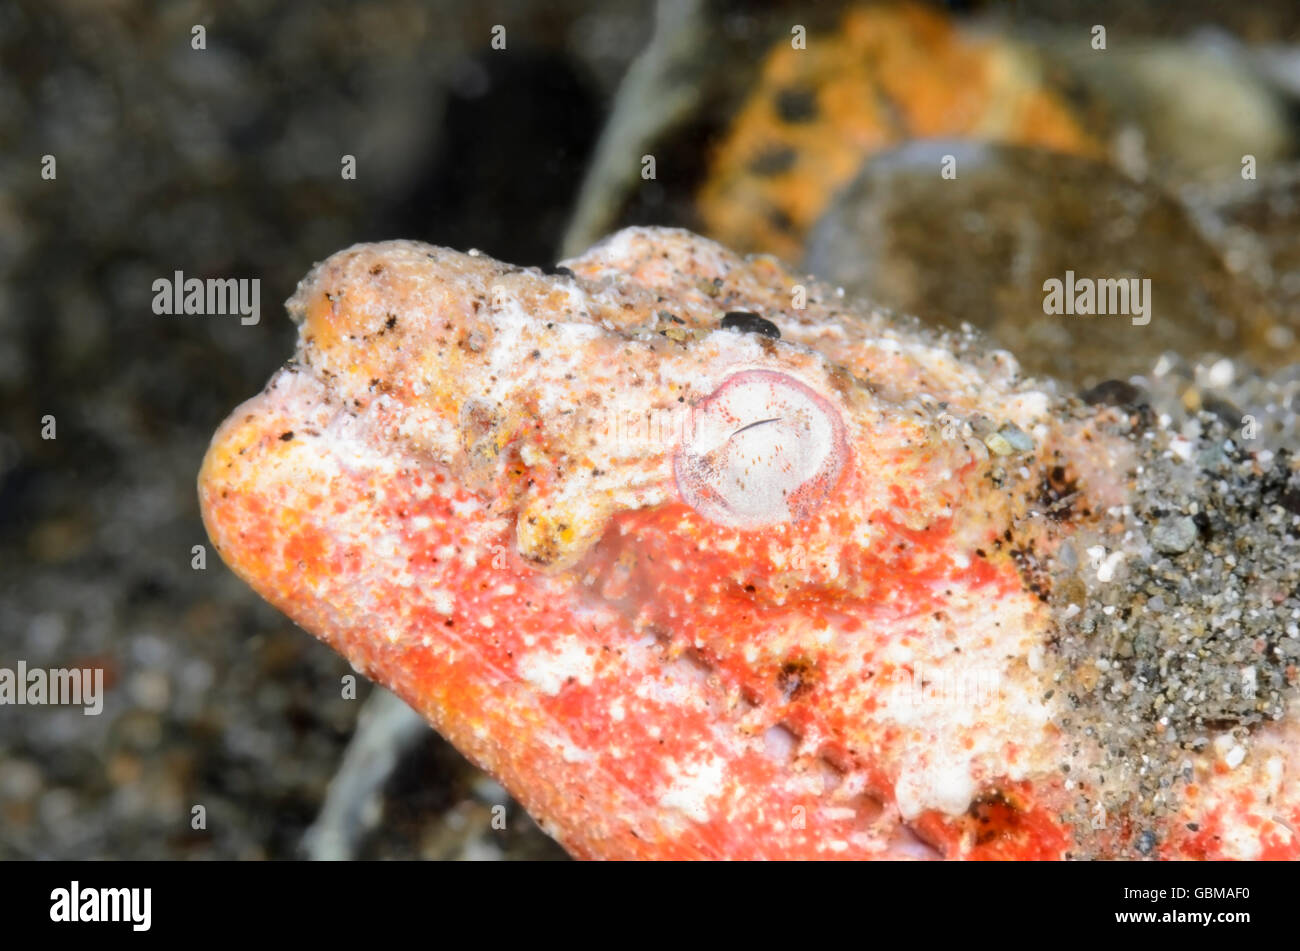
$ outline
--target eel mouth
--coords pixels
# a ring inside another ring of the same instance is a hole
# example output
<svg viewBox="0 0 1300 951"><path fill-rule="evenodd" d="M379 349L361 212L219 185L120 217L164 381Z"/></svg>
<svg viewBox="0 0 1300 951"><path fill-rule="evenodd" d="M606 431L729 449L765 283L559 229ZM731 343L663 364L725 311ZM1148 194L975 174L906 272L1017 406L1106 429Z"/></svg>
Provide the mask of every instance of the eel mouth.
<svg viewBox="0 0 1300 951"><path fill-rule="evenodd" d="M844 424L836 408L809 387L788 374L766 370L747 370L730 376L696 407L691 427L674 456L674 473L681 498L704 518L730 528L753 529L806 519L833 492L848 455Z"/></svg>

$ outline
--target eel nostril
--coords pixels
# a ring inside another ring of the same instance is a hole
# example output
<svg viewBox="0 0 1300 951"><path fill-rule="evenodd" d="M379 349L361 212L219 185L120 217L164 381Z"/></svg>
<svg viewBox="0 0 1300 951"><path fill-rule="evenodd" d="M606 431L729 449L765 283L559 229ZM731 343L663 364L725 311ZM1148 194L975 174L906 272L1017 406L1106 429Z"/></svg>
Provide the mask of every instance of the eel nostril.
<svg viewBox="0 0 1300 951"><path fill-rule="evenodd" d="M683 499L704 517L729 527L754 528L803 519L831 493L846 456L844 428L838 411L830 403L796 378L777 372L751 369L731 376L697 407L695 420L673 460L678 487Z"/></svg>

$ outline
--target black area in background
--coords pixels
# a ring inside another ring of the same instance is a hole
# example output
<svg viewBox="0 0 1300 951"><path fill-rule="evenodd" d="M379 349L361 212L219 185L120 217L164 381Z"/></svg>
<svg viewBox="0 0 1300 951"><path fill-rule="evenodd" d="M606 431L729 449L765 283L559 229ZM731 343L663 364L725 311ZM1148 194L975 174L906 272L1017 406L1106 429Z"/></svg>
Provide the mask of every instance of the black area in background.
<svg viewBox="0 0 1300 951"><path fill-rule="evenodd" d="M1023 863L735 864L722 869L699 863L620 865L612 869L593 863L572 863L544 870L533 864L423 864L417 869L396 863L282 864L270 863L44 863L0 866L0 900L7 937L43 936L189 939L201 933L206 941L292 934L295 941L421 933L438 917L445 926L498 941L511 921L535 936L540 931L606 940L651 922L700 939L712 925L735 943L747 928L761 927L770 940L782 925L806 941L814 917L838 919L867 941L952 937L1042 939L1137 934L1183 943L1191 930L1227 941L1263 935L1291 921L1290 868L1277 864L1088 863L1041 865ZM151 887L152 930L135 934L127 924L54 924L49 919L52 889L68 887L75 878L82 887ZM1116 923L1115 912L1172 910L1250 912L1250 923L1146 924ZM1206 886L1249 887L1248 899L1152 901L1123 897L1125 888L1168 888L1176 885L1190 889ZM655 898L671 890L687 899L664 909Z"/></svg>
<svg viewBox="0 0 1300 951"><path fill-rule="evenodd" d="M521 266L549 266L553 261L603 121L602 107L591 84L564 57L543 51L512 50L509 57L485 51L462 62L461 70L470 78L463 86L451 85L441 126L438 152L427 174L378 227L379 232L463 250L477 248L497 259Z"/></svg>

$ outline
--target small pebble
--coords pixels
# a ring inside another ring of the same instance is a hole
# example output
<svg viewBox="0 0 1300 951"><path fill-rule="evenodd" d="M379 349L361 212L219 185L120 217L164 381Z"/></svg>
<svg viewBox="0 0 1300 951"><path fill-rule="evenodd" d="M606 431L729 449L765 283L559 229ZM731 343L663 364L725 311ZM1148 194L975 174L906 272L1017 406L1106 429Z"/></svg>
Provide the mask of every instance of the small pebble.
<svg viewBox="0 0 1300 951"><path fill-rule="evenodd" d="M1013 424L1008 424L1000 428L999 433L1016 452L1027 452L1034 449L1035 443L1032 437Z"/></svg>
<svg viewBox="0 0 1300 951"><path fill-rule="evenodd" d="M1156 844L1156 838L1153 832L1148 831L1144 831L1136 839L1135 846L1138 852L1144 855L1150 854Z"/></svg>
<svg viewBox="0 0 1300 951"><path fill-rule="evenodd" d="M1151 541L1156 550L1167 555L1179 555L1189 550L1195 542L1198 534L1195 522L1190 517L1175 517L1159 520L1152 530Z"/></svg>
<svg viewBox="0 0 1300 951"><path fill-rule="evenodd" d="M1009 440L1000 432L996 432L990 434L984 438L984 442L991 452L999 456L1006 456L1012 454L1014 449Z"/></svg>

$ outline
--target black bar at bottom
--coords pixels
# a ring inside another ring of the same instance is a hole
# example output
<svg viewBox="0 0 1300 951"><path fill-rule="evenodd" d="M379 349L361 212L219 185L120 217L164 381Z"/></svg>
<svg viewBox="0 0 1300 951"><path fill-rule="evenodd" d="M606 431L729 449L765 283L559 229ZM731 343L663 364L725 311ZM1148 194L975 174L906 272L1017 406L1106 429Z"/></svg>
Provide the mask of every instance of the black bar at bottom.
<svg viewBox="0 0 1300 951"><path fill-rule="evenodd" d="M730 943L751 932L769 940L787 929L795 940L812 941L845 929L867 941L911 934L918 938L1019 936L1164 935L1180 940L1191 931L1233 939L1257 929L1279 929L1294 920L1294 869L1282 864L1028 863L804 864L597 864L275 863L91 863L45 862L0 865L0 916L7 939L33 935L56 937L219 941L281 936L295 940L416 940L437 945L478 935L496 942L513 930L533 941L553 938L611 942L639 936L687 941L715 933Z"/></svg>

